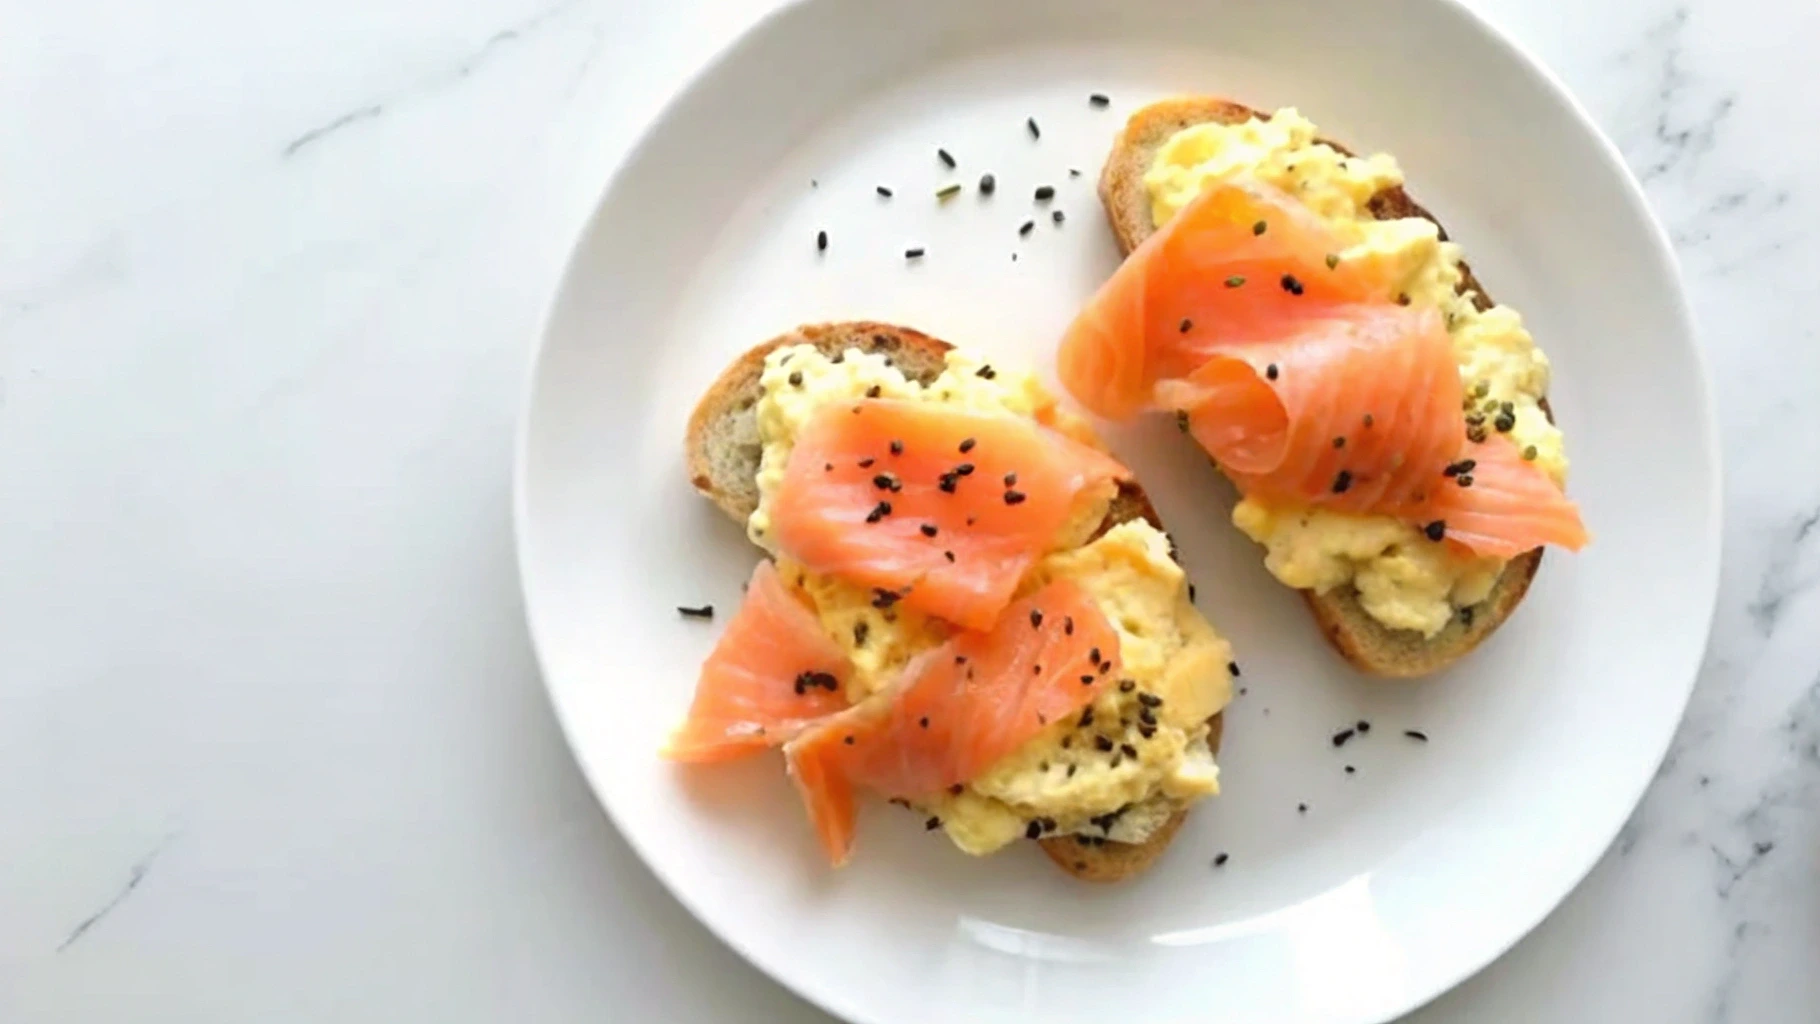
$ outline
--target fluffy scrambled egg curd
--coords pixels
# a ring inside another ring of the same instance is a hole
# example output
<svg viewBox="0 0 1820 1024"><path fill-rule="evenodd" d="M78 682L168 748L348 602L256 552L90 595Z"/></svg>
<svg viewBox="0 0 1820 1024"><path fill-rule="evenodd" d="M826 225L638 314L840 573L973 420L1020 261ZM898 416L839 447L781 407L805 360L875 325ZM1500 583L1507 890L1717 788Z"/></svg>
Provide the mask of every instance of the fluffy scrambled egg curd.
<svg viewBox="0 0 1820 1024"><path fill-rule="evenodd" d="M964 786L922 800L916 807L968 854L986 855L1021 837L1073 834L1117 842L1142 842L1186 804L1219 791L1218 771L1209 742L1209 719L1231 700L1230 647L1189 600L1187 580L1164 533L1138 519L1099 532L1117 489L1111 484L1085 495L1056 543L1020 584L1020 597L1062 577L1075 582L1095 602L1119 635L1122 678L1076 717L1059 722ZM762 501L747 523L751 538L771 552L769 499L780 483L795 434L822 405L874 396L948 403L974 410L1029 416L1078 437L1085 431L1029 373L981 372L988 365L973 355L951 349L944 372L928 385L909 379L883 355L850 349L833 359L805 344L773 351L767 358L757 416L762 455L758 483ZM874 608L869 589L784 561L779 564L785 579L808 597L825 628L854 661L847 697L854 702L887 688L913 657L947 639L951 626L906 608Z"/></svg>
<svg viewBox="0 0 1820 1024"><path fill-rule="evenodd" d="M1459 246L1441 240L1439 226L1424 217L1377 220L1368 206L1376 194L1402 184L1403 176L1394 159L1384 153L1355 158L1317 140L1318 128L1292 108L1236 124L1203 123L1180 130L1163 144L1145 178L1155 224L1162 225L1212 181L1241 178L1263 181L1299 198L1345 243L1341 260L1369 260L1386 266L1397 283L1395 297L1442 311L1468 398L1468 429L1503 430L1523 454L1561 484L1568 467L1561 434L1540 406L1549 382L1549 363L1512 308L1480 305L1483 296L1459 288L1463 278ZM1234 524L1267 549L1266 568L1286 585L1323 593L1348 584L1356 590L1362 609L1385 626L1433 636L1460 610L1486 600L1505 563L1427 542L1415 527L1387 517L1339 513L1305 506L1270 505L1246 498L1233 511Z"/></svg>

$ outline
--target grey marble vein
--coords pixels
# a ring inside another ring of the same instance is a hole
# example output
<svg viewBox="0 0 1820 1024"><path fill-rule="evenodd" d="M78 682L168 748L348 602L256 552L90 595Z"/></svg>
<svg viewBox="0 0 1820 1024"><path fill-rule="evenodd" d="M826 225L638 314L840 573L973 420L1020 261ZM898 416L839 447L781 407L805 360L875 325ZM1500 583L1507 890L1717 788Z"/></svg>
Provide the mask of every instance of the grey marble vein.
<svg viewBox="0 0 1820 1024"><path fill-rule="evenodd" d="M384 109L383 105L373 104L343 114L326 123L301 134L284 146L281 156L288 158L310 145L329 136L342 128L362 121L380 116Z"/></svg>
<svg viewBox="0 0 1820 1024"><path fill-rule="evenodd" d="M1767 637L1774 631L1788 602L1803 593L1816 582L1815 572L1803 565L1820 520L1820 504L1802 513L1781 531L1770 552L1768 568L1763 575L1755 596L1747 606L1747 612L1760 633Z"/></svg>
<svg viewBox="0 0 1820 1024"><path fill-rule="evenodd" d="M477 48L461 58L446 70L400 95L368 103L334 118L295 137L280 150L280 158L289 159L302 150L350 125L380 117L392 105L412 93L429 91L469 77L486 65L511 44L528 37L585 0L559 0L528 17L493 33Z"/></svg>
<svg viewBox="0 0 1820 1024"><path fill-rule="evenodd" d="M1728 91L1714 92L1705 80L1689 70L1684 44L1691 14L1686 6L1677 6L1643 33L1642 44L1619 55L1620 64L1643 67L1650 78L1651 100L1641 136L1619 144L1639 178L1646 183L1678 171L1689 171L1714 149L1720 127L1737 104L1737 95Z"/></svg>
<svg viewBox="0 0 1820 1024"><path fill-rule="evenodd" d="M99 908L76 924L56 948L57 953L66 951L106 918L130 897L144 880L154 863L167 847L174 836L167 836L137 862L132 867L125 883Z"/></svg>

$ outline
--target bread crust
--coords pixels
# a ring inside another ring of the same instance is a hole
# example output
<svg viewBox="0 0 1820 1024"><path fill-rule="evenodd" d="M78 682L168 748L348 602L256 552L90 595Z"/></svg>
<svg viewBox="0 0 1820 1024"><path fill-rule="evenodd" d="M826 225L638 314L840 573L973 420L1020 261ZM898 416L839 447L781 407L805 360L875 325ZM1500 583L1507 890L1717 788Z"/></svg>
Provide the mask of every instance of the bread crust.
<svg viewBox="0 0 1820 1024"><path fill-rule="evenodd" d="M744 523L758 504L754 485L759 459L755 409L765 357L779 347L809 343L830 357L849 348L888 354L905 375L926 385L941 373L950 344L912 329L867 320L806 325L756 346L735 359L708 388L691 414L685 437L686 461L693 486L737 522ZM1178 811L1143 843L1078 842L1071 835L1042 839L1038 843L1062 871L1088 882L1115 882L1134 876L1155 862L1180 828L1187 811ZM1141 487L1131 482L1123 483L1098 532L1139 517L1162 530L1162 523ZM1217 755L1223 715L1216 713L1210 720L1209 745ZM730 447L749 444L749 450L729 451Z"/></svg>
<svg viewBox="0 0 1820 1024"><path fill-rule="evenodd" d="M1446 669L1475 648L1503 624L1522 601L1539 567L1542 553L1540 547L1511 559L1484 601L1460 611L1433 637L1383 625L1364 611L1352 586L1325 593L1301 592L1328 642L1356 669L1382 678L1413 678ZM1237 123L1269 115L1244 105L1215 97L1180 97L1157 102L1134 113L1116 139L1100 177L1099 194L1114 233L1127 256L1154 231L1150 198L1143 179L1162 144L1179 130L1201 123ZM1447 230L1399 185L1379 192L1368 202L1369 211L1379 220L1418 217L1435 222L1444 241ZM1470 292L1478 309L1489 308L1493 304L1467 264L1462 263L1461 293ZM1322 142L1349 156L1351 151L1327 138Z"/></svg>

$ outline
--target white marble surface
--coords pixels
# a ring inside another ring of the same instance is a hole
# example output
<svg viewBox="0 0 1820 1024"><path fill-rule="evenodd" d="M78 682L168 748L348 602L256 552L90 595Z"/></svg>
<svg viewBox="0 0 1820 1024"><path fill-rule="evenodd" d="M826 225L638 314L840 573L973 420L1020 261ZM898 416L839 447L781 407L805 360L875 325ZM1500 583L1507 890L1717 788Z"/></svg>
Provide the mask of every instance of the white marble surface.
<svg viewBox="0 0 1820 1024"><path fill-rule="evenodd" d="M359 0L279 3L6 0L0 35L0 867L0 1021L825 1020L722 949L661 891L606 822L568 759L537 682L517 604L508 530L511 426L540 305L615 156L683 76L763 8L767 0L654 5L621 0ZM1620 145L1679 245L1715 383L1726 452L1726 558L1714 646L1669 762L1619 842L1567 903L1509 956L1412 1020L1809 1022L1820 1019L1820 352L1813 310L1820 299L1819 7L1797 0L1616 0L1568 5L1482 0L1479 5L1555 68Z"/></svg>

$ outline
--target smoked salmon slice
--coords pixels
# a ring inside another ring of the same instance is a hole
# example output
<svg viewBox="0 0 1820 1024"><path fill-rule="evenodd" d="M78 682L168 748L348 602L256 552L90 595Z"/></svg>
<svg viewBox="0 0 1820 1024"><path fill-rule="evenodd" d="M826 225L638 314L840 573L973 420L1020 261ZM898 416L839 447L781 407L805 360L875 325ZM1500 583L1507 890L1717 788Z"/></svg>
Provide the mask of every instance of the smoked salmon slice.
<svg viewBox="0 0 1820 1024"><path fill-rule="evenodd" d="M1279 499L1316 500L1325 506L1355 513L1417 501L1458 456L1464 438L1463 393L1450 342L1437 312L1389 305L1340 306L1288 326L1280 340L1248 343L1214 354L1185 380L1158 382L1158 401L1188 414L1189 431L1247 494Z"/></svg>
<svg viewBox="0 0 1820 1024"><path fill-rule="evenodd" d="M1224 183L1206 189L1136 249L1099 290L1070 327L1058 350L1058 374L1066 389L1089 410L1110 419L1124 419L1153 407L1153 389L1158 381L1187 376L1217 352L1246 342L1280 340L1285 326L1331 306L1388 300L1391 283L1382 268L1365 261L1338 261L1338 243L1314 214L1284 192L1261 184Z"/></svg>
<svg viewBox="0 0 1820 1024"><path fill-rule="evenodd" d="M812 722L848 708L843 688L852 668L844 650L824 632L817 617L786 586L769 560L756 568L741 607L703 665L689 714L661 753L668 759L687 762L713 762L730 760L784 743Z"/></svg>
<svg viewBox="0 0 1820 1024"><path fill-rule="evenodd" d="M977 631L992 627L1034 561L1051 550L1077 510L1083 492L1103 482L1126 478L1129 472L1109 456L1024 417L971 411L925 402L871 399L831 405L815 414L800 432L772 501L773 535L780 551L812 571L838 576L874 589L874 604L885 609L897 603Z"/></svg>
<svg viewBox="0 0 1820 1024"><path fill-rule="evenodd" d="M1342 511L1390 515L1445 535L1478 554L1507 557L1549 542L1576 550L1588 540L1576 507L1541 469L1521 459L1505 438L1467 439L1459 366L1439 311L1405 307L1393 301L1388 270L1373 260L1340 258L1339 243L1313 213L1282 191L1254 183L1214 183L1137 248L1070 326L1058 352L1058 372L1066 388L1090 410L1117 419L1157 407L1185 413L1189 431L1245 494L1271 500L1312 504ZM1457 468L1475 460L1485 467L1478 475Z"/></svg>
<svg viewBox="0 0 1820 1024"><path fill-rule="evenodd" d="M1009 606L989 632L963 632L912 662L891 688L810 728L785 746L785 758L825 852L837 867L849 859L854 837L858 789L914 800L970 781L1059 721L1081 710L1119 677L1119 635L1078 584L1059 579Z"/></svg>
<svg viewBox="0 0 1820 1024"><path fill-rule="evenodd" d="M1523 459L1513 443L1501 435L1493 435L1481 444L1466 443L1457 460L1444 469L1440 486L1430 489L1426 500L1394 512L1400 518L1418 525L1434 524L1429 536L1438 534L1481 555L1508 558L1550 543L1578 552L1591 539L1573 502L1569 501L1556 483L1532 463Z"/></svg>

